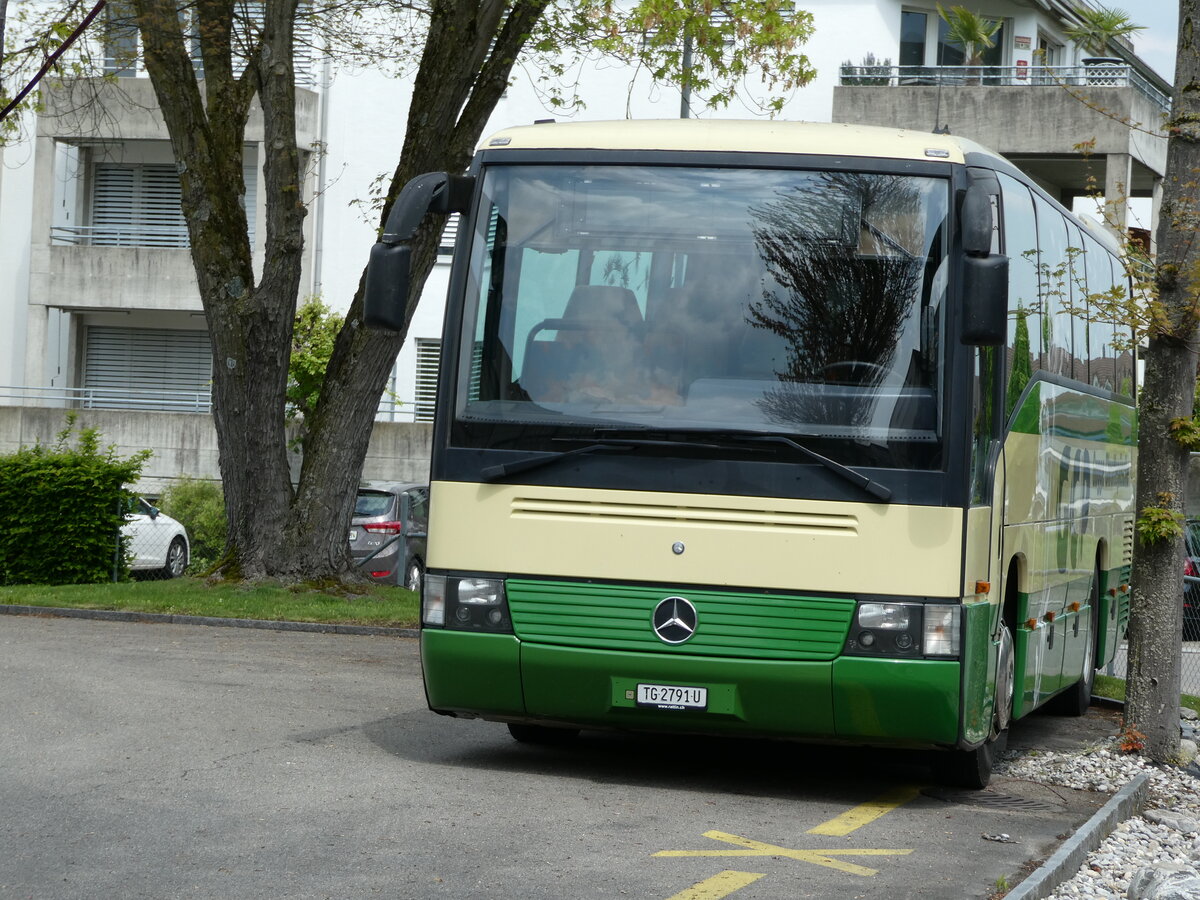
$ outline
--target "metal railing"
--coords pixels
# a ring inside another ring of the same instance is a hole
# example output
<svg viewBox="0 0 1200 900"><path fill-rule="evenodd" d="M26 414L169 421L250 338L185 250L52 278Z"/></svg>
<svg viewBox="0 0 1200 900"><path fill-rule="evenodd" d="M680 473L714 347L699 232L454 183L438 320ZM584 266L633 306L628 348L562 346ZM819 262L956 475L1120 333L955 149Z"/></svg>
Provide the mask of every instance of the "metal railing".
<svg viewBox="0 0 1200 900"><path fill-rule="evenodd" d="M1118 63L1096 63L1076 66L929 66L841 65L838 82L844 86L885 86L932 85L957 86L978 85L1020 87L1098 87L1129 87L1135 89L1165 112L1170 110L1171 98L1156 87L1132 66Z"/></svg>
<svg viewBox="0 0 1200 900"><path fill-rule="evenodd" d="M35 406L80 409L135 410L207 414L212 411L211 391L189 391L130 389L103 387L86 387L82 388L7 386L0 385L0 406ZM424 400L399 400L385 395L380 401L375 418L379 420L400 422L429 421L432 414L431 404Z"/></svg>
<svg viewBox="0 0 1200 900"><path fill-rule="evenodd" d="M140 225L118 226L105 225L95 226L77 226L55 225L51 227L51 244L58 245L126 247L189 248L190 240L186 226L162 226Z"/></svg>

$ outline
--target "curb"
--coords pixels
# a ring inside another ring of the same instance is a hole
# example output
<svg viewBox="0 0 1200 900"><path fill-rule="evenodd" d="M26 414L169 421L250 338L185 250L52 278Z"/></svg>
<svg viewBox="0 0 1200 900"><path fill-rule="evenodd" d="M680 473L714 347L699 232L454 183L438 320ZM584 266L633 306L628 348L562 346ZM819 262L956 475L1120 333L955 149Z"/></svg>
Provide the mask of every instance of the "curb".
<svg viewBox="0 0 1200 900"><path fill-rule="evenodd" d="M0 604L0 615L13 615L76 618L109 621L161 624L177 624L234 627L293 632L325 633L375 636L418 637L418 629L350 625L331 623L314 623L148 613Z"/></svg>
<svg viewBox="0 0 1200 900"><path fill-rule="evenodd" d="M1150 772L1142 772L1120 790L1077 831L1070 837L1036 870L1005 896L1005 900L1044 900L1064 882L1073 877L1082 865L1088 853L1096 849L1118 824L1140 813L1144 807L1149 793Z"/></svg>

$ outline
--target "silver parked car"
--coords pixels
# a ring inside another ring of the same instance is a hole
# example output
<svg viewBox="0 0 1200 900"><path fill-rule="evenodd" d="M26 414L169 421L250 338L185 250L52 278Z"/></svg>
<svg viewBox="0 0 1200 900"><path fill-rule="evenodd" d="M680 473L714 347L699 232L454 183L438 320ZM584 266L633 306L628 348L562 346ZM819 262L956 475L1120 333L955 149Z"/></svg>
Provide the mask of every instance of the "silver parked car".
<svg viewBox="0 0 1200 900"><path fill-rule="evenodd" d="M349 533L350 550L354 565L376 580L389 582L420 592L425 567L429 492L428 485L414 483L368 482L359 487Z"/></svg>

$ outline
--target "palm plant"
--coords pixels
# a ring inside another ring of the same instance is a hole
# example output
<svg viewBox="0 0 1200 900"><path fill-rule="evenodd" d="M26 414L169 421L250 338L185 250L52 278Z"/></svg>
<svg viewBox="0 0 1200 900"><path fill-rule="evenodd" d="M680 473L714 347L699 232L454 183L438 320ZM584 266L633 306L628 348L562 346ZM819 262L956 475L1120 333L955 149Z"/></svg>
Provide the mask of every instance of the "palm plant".
<svg viewBox="0 0 1200 900"><path fill-rule="evenodd" d="M939 15L947 24L946 40L963 48L964 64L968 66L978 66L982 61L982 53L994 46L994 36L1002 25L1002 21L989 19L962 6L952 6L947 10L938 3L937 7Z"/></svg>
<svg viewBox="0 0 1200 900"><path fill-rule="evenodd" d="M1145 27L1134 24L1127 13L1121 9L1106 7L1095 8L1079 6L1075 10L1076 16L1081 20L1079 24L1066 29L1064 33L1087 53L1095 57L1101 57L1108 53L1108 46L1119 38L1126 38Z"/></svg>

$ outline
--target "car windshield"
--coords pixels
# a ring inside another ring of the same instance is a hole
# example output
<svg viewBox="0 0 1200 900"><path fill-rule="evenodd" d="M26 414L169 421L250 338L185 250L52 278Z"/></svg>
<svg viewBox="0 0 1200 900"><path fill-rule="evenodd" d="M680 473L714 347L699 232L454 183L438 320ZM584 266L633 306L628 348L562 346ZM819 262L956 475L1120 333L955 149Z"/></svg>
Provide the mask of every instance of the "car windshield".
<svg viewBox="0 0 1200 900"><path fill-rule="evenodd" d="M732 430L795 436L840 459L861 459L864 445L874 465L931 468L941 462L942 330L945 284L945 227L949 190L945 179L869 172L631 166L511 166L486 170L483 203L473 241L456 414L457 437L472 445L513 446L529 435L625 427L682 431Z"/></svg>
<svg viewBox="0 0 1200 900"><path fill-rule="evenodd" d="M391 493L375 491L360 491L357 495L354 512L355 517L372 517L386 515L391 511L393 498Z"/></svg>

